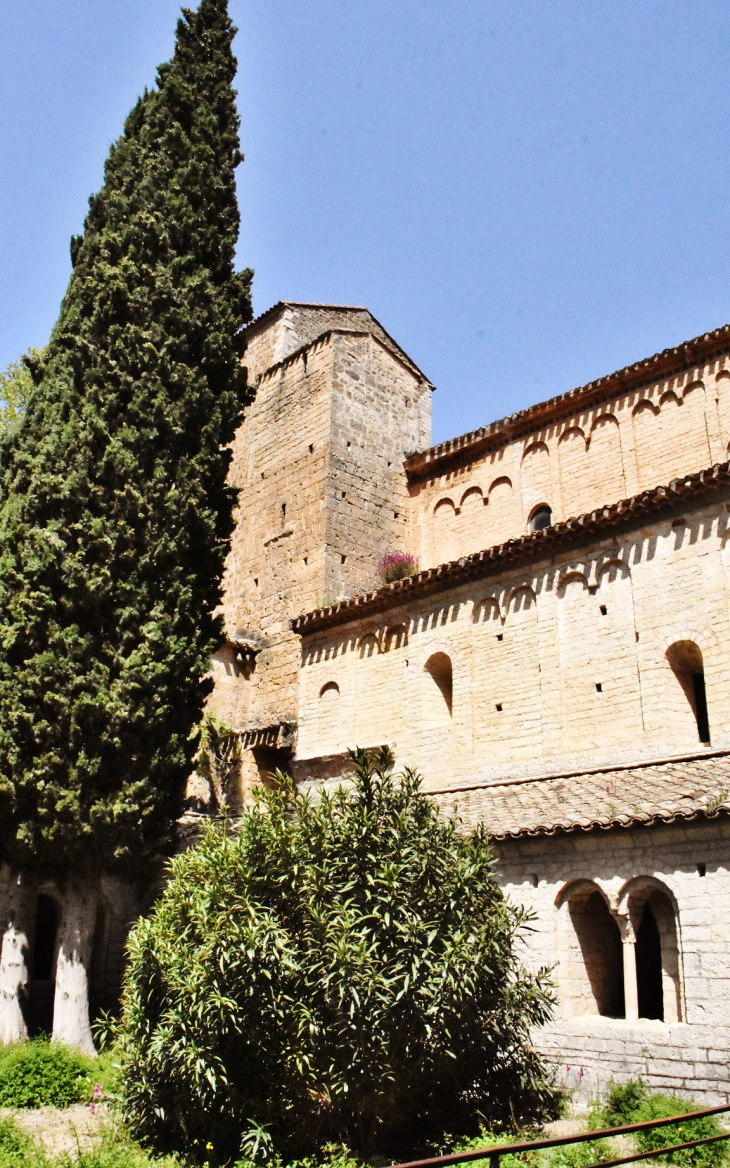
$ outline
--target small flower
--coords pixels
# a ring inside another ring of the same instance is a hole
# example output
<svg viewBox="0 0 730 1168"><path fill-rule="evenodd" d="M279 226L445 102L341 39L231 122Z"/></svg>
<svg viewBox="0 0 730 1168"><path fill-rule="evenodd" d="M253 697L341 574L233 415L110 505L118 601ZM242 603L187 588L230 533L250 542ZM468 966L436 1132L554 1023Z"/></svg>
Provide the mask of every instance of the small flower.
<svg viewBox="0 0 730 1168"><path fill-rule="evenodd" d="M101 1100L103 1097L103 1090L102 1085L96 1082L93 1088L93 1096L95 1100Z"/></svg>

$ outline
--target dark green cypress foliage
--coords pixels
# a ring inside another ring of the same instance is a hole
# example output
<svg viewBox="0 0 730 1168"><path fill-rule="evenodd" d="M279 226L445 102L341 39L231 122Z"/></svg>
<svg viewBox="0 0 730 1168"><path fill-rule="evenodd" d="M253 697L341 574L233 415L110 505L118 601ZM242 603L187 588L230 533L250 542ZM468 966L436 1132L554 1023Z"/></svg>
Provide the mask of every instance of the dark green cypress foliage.
<svg viewBox="0 0 730 1168"><path fill-rule="evenodd" d="M199 720L209 685L203 678L223 633L216 612L235 499L225 480L230 457L221 449L232 439L247 393L239 329L250 317L250 272L232 273L239 221L233 173L240 159L233 81L236 66L226 0L202 0L196 13L183 9L173 60L159 69L157 87L142 96L108 158L103 189L91 199L83 237L72 240L73 273L50 344L32 370L36 385L21 425L0 446L0 821L5 861L62 876L66 871L140 870L140 864L168 846L196 746L190 733Z"/></svg>

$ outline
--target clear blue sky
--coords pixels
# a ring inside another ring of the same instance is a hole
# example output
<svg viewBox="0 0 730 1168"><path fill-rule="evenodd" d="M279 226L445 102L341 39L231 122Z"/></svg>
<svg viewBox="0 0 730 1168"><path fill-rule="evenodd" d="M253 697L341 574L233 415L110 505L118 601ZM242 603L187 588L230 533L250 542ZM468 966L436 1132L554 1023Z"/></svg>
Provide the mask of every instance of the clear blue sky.
<svg viewBox="0 0 730 1168"><path fill-rule="evenodd" d="M282 298L366 304L435 383L434 441L450 437L730 321L730 52L730 4L704 0L230 0L236 25L244 164L238 173L243 224L238 258L255 269L255 312ZM0 366L48 338L69 275L68 240L81 229L88 195L101 184L104 157L137 95L172 51L178 5L172 0L3 0L0 55Z"/></svg>

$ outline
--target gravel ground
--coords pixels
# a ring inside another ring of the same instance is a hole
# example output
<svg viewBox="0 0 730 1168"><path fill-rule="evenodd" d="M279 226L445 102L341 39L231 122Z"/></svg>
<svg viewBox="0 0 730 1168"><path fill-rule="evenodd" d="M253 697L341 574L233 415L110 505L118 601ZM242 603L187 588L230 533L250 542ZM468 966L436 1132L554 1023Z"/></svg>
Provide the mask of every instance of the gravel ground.
<svg viewBox="0 0 730 1168"><path fill-rule="evenodd" d="M19 1127L29 1134L35 1143L44 1147L47 1152L57 1154L76 1151L77 1147L88 1149L110 1118L106 1105L100 1103L92 1114L88 1104L81 1104L62 1109L50 1107L14 1111L0 1108L1 1115L13 1115Z"/></svg>

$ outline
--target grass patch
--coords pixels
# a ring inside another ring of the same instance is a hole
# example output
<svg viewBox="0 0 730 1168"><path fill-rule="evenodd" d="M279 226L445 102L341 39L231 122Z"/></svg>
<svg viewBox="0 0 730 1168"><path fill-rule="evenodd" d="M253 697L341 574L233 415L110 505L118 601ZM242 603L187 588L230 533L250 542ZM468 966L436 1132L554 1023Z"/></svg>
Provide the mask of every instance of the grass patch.
<svg viewBox="0 0 730 1168"><path fill-rule="evenodd" d="M181 1168L180 1162L173 1157L155 1158L144 1151L128 1135L121 1125L109 1126L90 1148L76 1147L72 1151L53 1155L36 1146L27 1134L22 1131L11 1116L0 1120L0 1168Z"/></svg>

